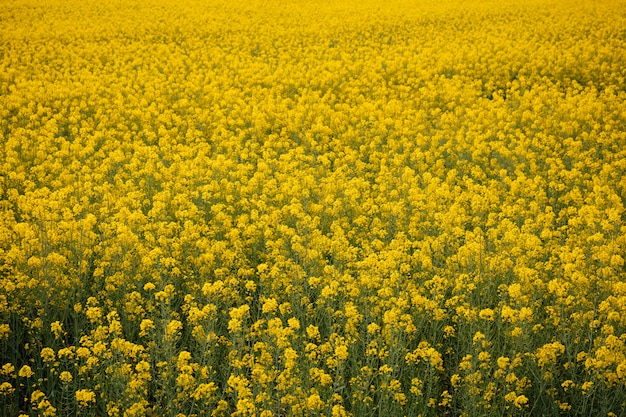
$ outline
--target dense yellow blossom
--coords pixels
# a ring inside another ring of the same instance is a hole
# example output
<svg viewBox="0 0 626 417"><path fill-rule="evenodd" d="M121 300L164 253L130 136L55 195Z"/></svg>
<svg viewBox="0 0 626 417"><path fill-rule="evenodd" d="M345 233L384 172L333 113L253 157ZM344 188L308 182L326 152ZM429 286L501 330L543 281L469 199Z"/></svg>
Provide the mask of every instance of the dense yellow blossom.
<svg viewBox="0 0 626 417"><path fill-rule="evenodd" d="M35 375L30 366L26 365L25 365L19 370L18 375L19 376L25 378L29 378Z"/></svg>
<svg viewBox="0 0 626 417"><path fill-rule="evenodd" d="M626 415L626 38L626 3L622 0L501 0L467 0L208 1L14 0L0 7L0 407L6 415L165 416L342 416Z"/></svg>
<svg viewBox="0 0 626 417"><path fill-rule="evenodd" d="M15 390L11 383L5 381L1 384L0 385L0 395L6 396L8 395L12 395L15 391Z"/></svg>
<svg viewBox="0 0 626 417"><path fill-rule="evenodd" d="M73 377L71 373L67 371L62 371L59 376L59 380L62 382L67 383L71 382L73 379Z"/></svg>
<svg viewBox="0 0 626 417"><path fill-rule="evenodd" d="M85 407L90 405L95 402L96 398L95 393L90 390L82 389L75 392L76 401L77 401L79 405Z"/></svg>

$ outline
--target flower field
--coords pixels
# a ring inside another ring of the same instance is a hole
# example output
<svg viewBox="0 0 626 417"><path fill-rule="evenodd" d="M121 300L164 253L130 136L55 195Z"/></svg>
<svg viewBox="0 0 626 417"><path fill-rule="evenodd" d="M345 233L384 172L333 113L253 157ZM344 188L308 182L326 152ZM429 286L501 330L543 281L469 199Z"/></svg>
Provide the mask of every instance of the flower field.
<svg viewBox="0 0 626 417"><path fill-rule="evenodd" d="M626 2L622 0L416 0L235 0L44 0L11 0L0 6L0 416L174 417L231 416L626 416Z"/></svg>

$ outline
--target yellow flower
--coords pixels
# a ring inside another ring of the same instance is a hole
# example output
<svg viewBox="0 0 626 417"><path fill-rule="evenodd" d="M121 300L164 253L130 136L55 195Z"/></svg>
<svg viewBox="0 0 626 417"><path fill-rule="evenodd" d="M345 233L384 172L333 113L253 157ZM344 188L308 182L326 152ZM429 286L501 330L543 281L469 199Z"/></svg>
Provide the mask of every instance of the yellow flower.
<svg viewBox="0 0 626 417"><path fill-rule="evenodd" d="M295 367L298 356L298 355L295 349L291 348L287 348L284 353L285 363L285 368L291 368Z"/></svg>
<svg viewBox="0 0 626 417"><path fill-rule="evenodd" d="M134 369L139 373L145 373L150 371L151 370L151 366L150 365L147 361L143 360L139 362L138 362Z"/></svg>
<svg viewBox="0 0 626 417"><path fill-rule="evenodd" d="M1 383L0 386L0 395L8 396L13 394L15 390L11 384L11 383L4 381L6 382Z"/></svg>
<svg viewBox="0 0 626 417"><path fill-rule="evenodd" d="M448 325L443 328L443 331L446 338L453 337L455 334L455 328L452 326Z"/></svg>
<svg viewBox="0 0 626 417"><path fill-rule="evenodd" d="M34 373L30 367L31 366L25 365L19 370L18 375L19 376L25 378L29 378L33 376L35 374Z"/></svg>
<svg viewBox="0 0 626 417"><path fill-rule="evenodd" d="M516 310L507 305L503 305L501 313L502 319L509 322L513 322L517 321L518 315Z"/></svg>
<svg viewBox="0 0 626 417"><path fill-rule="evenodd" d="M40 355L42 358L44 362L51 362L55 360L56 356L54 350L48 347L46 347L41 350Z"/></svg>
<svg viewBox="0 0 626 417"><path fill-rule="evenodd" d="M348 357L348 350L347 346L342 344L335 347L335 356L337 359L345 361Z"/></svg>
<svg viewBox="0 0 626 417"><path fill-rule="evenodd" d="M342 405L338 404L337 404L333 406L331 413L331 417L347 417L348 415L345 409Z"/></svg>
<svg viewBox="0 0 626 417"><path fill-rule="evenodd" d="M494 312L492 309L488 308L484 309L482 309L479 313L479 317L482 319L490 321L493 321L494 319Z"/></svg>
<svg viewBox="0 0 626 417"><path fill-rule="evenodd" d="M52 417L56 416L57 409L52 405L43 392L39 390L35 390L31 395L31 403L34 409L40 412L39 414L45 417Z"/></svg>
<svg viewBox="0 0 626 417"><path fill-rule="evenodd" d="M447 407L451 405L452 404L453 396L447 391L449 390L444 390L441 394L441 399L438 405L442 407Z"/></svg>
<svg viewBox="0 0 626 417"><path fill-rule="evenodd" d="M370 323L367 327L367 332L372 335L376 334L380 329L380 326L376 323Z"/></svg>
<svg viewBox="0 0 626 417"><path fill-rule="evenodd" d="M64 383L70 383L73 379L73 377L71 373L67 371L63 371L59 376L59 379Z"/></svg>
<svg viewBox="0 0 626 417"><path fill-rule="evenodd" d="M511 402L512 403L516 401L517 397L517 396L516 392L510 392L506 394L505 397L504 397L507 402Z"/></svg>
<svg viewBox="0 0 626 417"><path fill-rule="evenodd" d="M490 361L491 357L491 355L486 351L481 351L478 356L479 361L484 362L486 362Z"/></svg>
<svg viewBox="0 0 626 417"><path fill-rule="evenodd" d="M547 365L556 363L557 357L564 353L565 347L559 342L554 342L546 344L542 347L538 348L535 354L537 361L539 367L542 368Z"/></svg>
<svg viewBox="0 0 626 417"><path fill-rule="evenodd" d="M458 388L461 382L462 378L457 374L453 374L450 379L450 382L453 388Z"/></svg>
<svg viewBox="0 0 626 417"><path fill-rule="evenodd" d="M291 329L296 330L300 329L300 321L296 318L293 317L287 320L288 325Z"/></svg>
<svg viewBox="0 0 626 417"><path fill-rule="evenodd" d="M320 398L319 394L315 393L307 397L306 404L308 410L310 411L314 411L323 409L325 407L325 403Z"/></svg>
<svg viewBox="0 0 626 417"><path fill-rule="evenodd" d="M485 339L485 335L484 334L480 332L476 332L473 338L473 343L475 343L475 344Z"/></svg>
<svg viewBox="0 0 626 417"><path fill-rule="evenodd" d="M0 371L0 374L10 377L15 377L14 373L15 371L15 367L10 363L5 363L7 364L3 365Z"/></svg>
<svg viewBox="0 0 626 417"><path fill-rule="evenodd" d="M531 309L528 307L522 307L519 312L519 319L523 321L530 321L532 318L533 314L532 309Z"/></svg>
<svg viewBox="0 0 626 417"><path fill-rule="evenodd" d="M519 283L512 283L508 288L508 292L509 296L513 299L519 299L521 296L521 284Z"/></svg>
<svg viewBox="0 0 626 417"><path fill-rule="evenodd" d="M154 322L150 319L143 319L140 324L140 331L139 336L144 337L148 335L149 331L155 328Z"/></svg>
<svg viewBox="0 0 626 417"><path fill-rule="evenodd" d="M317 326L310 324L312 325L307 326L306 331L307 334L310 339L319 339L320 337L319 329Z"/></svg>
<svg viewBox="0 0 626 417"><path fill-rule="evenodd" d="M467 370L465 371L472 369L472 365L471 360L473 356L470 354L466 354L462 359L459 365L459 369L463 370Z"/></svg>
<svg viewBox="0 0 626 417"><path fill-rule="evenodd" d="M513 403L516 407L521 409L522 407L528 403L528 398L524 395L521 395L517 396L513 402Z"/></svg>
<svg viewBox="0 0 626 417"><path fill-rule="evenodd" d="M3 339L8 338L11 331L9 324L0 324L0 339Z"/></svg>
<svg viewBox="0 0 626 417"><path fill-rule="evenodd" d="M583 394L587 394L589 390L590 390L593 388L594 384L592 381L587 381L583 383L581 387L581 390Z"/></svg>
<svg viewBox="0 0 626 417"><path fill-rule="evenodd" d="M529 387L553 397L555 410L576 412L576 393L586 392L591 415L618 397L626 377L624 252L624 110L623 2L601 0L588 7L581 1L551 2L549 17L541 1L526 2L521 16L514 2L464 2L461 8L433 0L416 9L410 0L317 2L234 1L225 11L202 1L155 0L156 7L131 7L125 2L98 2L98 13L84 13L80 0L63 0L63 7L21 7L31 1L3 2L3 41L0 83L0 129L3 133L0 188L0 346L21 362L4 365L0 378L5 408L40 415L68 412L67 396L82 388L96 397L80 415L145 416L165 408L189 415L347 415L375 409L381 414L516 414L527 410ZM30 405L21 392L35 393Z"/></svg>
<svg viewBox="0 0 626 417"><path fill-rule="evenodd" d="M176 379L176 384L184 390L187 391L191 389L194 386L195 382L195 378L189 373L180 373Z"/></svg>
<svg viewBox="0 0 626 417"><path fill-rule="evenodd" d="M56 322L51 323L51 330L54 334L56 338L60 338L66 333L63 331L62 324L60 321L54 321Z"/></svg>
<svg viewBox="0 0 626 417"><path fill-rule="evenodd" d="M500 369L507 369L509 366L510 362L510 358L506 357L499 357L497 360L497 364Z"/></svg>
<svg viewBox="0 0 626 417"><path fill-rule="evenodd" d="M101 308L97 307L89 307L86 311L86 315L89 320L93 323L98 322L102 317L102 312Z"/></svg>
<svg viewBox="0 0 626 417"><path fill-rule="evenodd" d="M219 389L213 381L209 383L203 383L198 385L193 394L193 398L197 400L206 399L211 398L213 394Z"/></svg>
<svg viewBox="0 0 626 417"><path fill-rule="evenodd" d="M230 309L229 314L231 318L228 323L228 328L231 333L237 332L242 330L242 323L245 317L249 316L250 307L246 304L244 304L239 307Z"/></svg>
<svg viewBox="0 0 626 417"><path fill-rule="evenodd" d="M89 349L89 348L80 346L77 350L76 348L76 356L83 359L88 358L90 357L91 353ZM101 346L101 344L97 345L100 346ZM59 356L61 356L60 353Z"/></svg>
<svg viewBox="0 0 626 417"><path fill-rule="evenodd" d="M165 328L165 336L167 340L174 340L179 334L183 327L182 323L178 320L172 320L167 323L167 324Z"/></svg>
<svg viewBox="0 0 626 417"><path fill-rule="evenodd" d="M129 408L124 412L124 417L136 417L145 416L146 414L146 409L148 406L148 401L144 400L140 400L131 404Z"/></svg>
<svg viewBox="0 0 626 417"><path fill-rule="evenodd" d="M85 407L92 405L96 400L96 396L94 392L90 390L86 389L80 389L75 392L75 396L76 400L80 406Z"/></svg>

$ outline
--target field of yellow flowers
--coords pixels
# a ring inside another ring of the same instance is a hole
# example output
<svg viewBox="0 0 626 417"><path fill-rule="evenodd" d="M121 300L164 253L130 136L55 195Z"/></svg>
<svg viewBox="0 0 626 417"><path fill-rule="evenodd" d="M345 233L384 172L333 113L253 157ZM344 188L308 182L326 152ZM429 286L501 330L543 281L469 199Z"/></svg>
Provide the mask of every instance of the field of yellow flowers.
<svg viewBox="0 0 626 417"><path fill-rule="evenodd" d="M626 3L622 0L361 0L127 0L11 0L0 7L0 416L172 417L231 416L626 416Z"/></svg>

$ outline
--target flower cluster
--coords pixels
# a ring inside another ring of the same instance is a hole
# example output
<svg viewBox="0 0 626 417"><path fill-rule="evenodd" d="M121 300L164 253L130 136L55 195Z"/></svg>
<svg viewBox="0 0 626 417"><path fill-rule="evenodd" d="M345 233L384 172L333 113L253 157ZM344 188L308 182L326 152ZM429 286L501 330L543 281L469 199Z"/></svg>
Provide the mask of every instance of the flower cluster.
<svg viewBox="0 0 626 417"><path fill-rule="evenodd" d="M0 9L0 407L8 416L342 416L626 415L626 370L626 9L622 1L467 1L349 0L316 2L160 0L122 2L85 0L35 2L16 0Z"/></svg>

